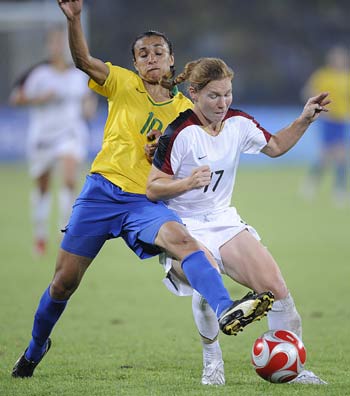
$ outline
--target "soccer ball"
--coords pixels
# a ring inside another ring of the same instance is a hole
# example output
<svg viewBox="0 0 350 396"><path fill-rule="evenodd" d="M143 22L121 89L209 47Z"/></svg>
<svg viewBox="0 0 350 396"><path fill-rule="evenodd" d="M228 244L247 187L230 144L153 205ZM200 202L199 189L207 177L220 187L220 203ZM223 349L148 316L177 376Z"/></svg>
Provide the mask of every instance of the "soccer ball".
<svg viewBox="0 0 350 396"><path fill-rule="evenodd" d="M274 330L266 332L256 340L252 348L251 359L256 372L259 376L268 381L274 383L284 383L293 380L303 369L306 359L306 351L303 343L297 335L290 331L284 330Z"/></svg>

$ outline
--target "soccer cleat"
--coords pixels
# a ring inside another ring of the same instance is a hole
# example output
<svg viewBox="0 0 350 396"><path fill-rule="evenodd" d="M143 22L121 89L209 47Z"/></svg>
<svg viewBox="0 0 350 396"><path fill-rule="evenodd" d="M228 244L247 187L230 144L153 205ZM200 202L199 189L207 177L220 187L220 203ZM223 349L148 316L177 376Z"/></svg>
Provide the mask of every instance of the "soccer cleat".
<svg viewBox="0 0 350 396"><path fill-rule="evenodd" d="M328 383L320 378L311 371L306 370L302 370L296 378L288 382L288 383L293 384L304 384L323 385L327 385Z"/></svg>
<svg viewBox="0 0 350 396"><path fill-rule="evenodd" d="M204 385L225 385L224 364L222 360L216 360L204 366L203 370L201 383Z"/></svg>
<svg viewBox="0 0 350 396"><path fill-rule="evenodd" d="M26 350L16 362L14 367L13 368L12 373L12 377L19 378L33 377L32 376L34 371L36 367L40 362L49 350L51 346L51 340L52 339L48 338L45 351L44 352L40 359L36 362L28 360L25 356L27 349Z"/></svg>
<svg viewBox="0 0 350 396"><path fill-rule="evenodd" d="M258 294L250 292L240 300L235 301L232 306L222 313L219 319L219 326L222 332L228 335L237 335L239 331L243 331L244 327L253 322L258 320L267 315L267 313L272 307L274 300L274 296L272 292L268 291L263 293Z"/></svg>

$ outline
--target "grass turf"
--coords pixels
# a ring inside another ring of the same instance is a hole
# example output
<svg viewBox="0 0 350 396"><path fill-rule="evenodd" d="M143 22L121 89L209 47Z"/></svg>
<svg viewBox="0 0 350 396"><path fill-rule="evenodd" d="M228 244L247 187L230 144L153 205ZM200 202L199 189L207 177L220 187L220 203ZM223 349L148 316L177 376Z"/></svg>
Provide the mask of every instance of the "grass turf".
<svg viewBox="0 0 350 396"><path fill-rule="evenodd" d="M205 387L200 385L201 369L201 347L192 318L190 298L179 298L169 293L161 283L163 272L156 259L141 261L118 239L108 242L87 272L78 292L74 295L52 334L53 343L52 348L31 379L13 379L10 375L13 364L29 341L33 317L39 298L52 277L59 236L52 220L52 238L47 256L41 259L32 258L28 195L30 184L24 167L0 166L1 203L0 210L1 230L0 301L0 396L58 395L62 396L97 395L250 395L350 395L350 348L348 340L350 325L350 309L347 304L350 274L350 255L349 240L350 208L336 209L332 206L328 191L329 180L313 203L305 202L298 197L297 190L303 174L303 169L281 168L242 168L238 175L234 201L242 217L256 228L281 267L303 320L303 337L307 350L307 367L329 382L329 386L276 385L265 382L256 375L250 363L250 350L255 338L268 329L265 319L249 327L237 337L220 336L225 361L226 387ZM246 290L225 278L226 284L232 296L242 296Z"/></svg>

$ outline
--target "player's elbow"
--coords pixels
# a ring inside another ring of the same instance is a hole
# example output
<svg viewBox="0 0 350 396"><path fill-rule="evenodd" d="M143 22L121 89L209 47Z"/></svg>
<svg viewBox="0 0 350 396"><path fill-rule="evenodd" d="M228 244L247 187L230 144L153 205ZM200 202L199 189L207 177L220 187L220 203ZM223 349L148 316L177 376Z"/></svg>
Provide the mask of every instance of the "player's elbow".
<svg viewBox="0 0 350 396"><path fill-rule="evenodd" d="M85 53L81 52L82 53L72 53L72 57L75 67L84 72L89 75L90 75L91 72L93 68L93 59L89 53Z"/></svg>
<svg viewBox="0 0 350 396"><path fill-rule="evenodd" d="M86 73L90 70L91 66L89 61L88 58L83 57L73 56L73 61L76 67L77 68L82 71Z"/></svg>
<svg viewBox="0 0 350 396"><path fill-rule="evenodd" d="M151 183L148 183L146 189L146 195L148 199L152 201L156 201L160 199L159 198L154 188Z"/></svg>
<svg viewBox="0 0 350 396"><path fill-rule="evenodd" d="M276 158L281 156L288 150L283 146L282 142L279 141L276 136L273 136L270 140L268 144L263 148L262 152L266 155L272 158Z"/></svg>
<svg viewBox="0 0 350 396"><path fill-rule="evenodd" d="M265 153L267 155L271 158L277 158L283 155L286 151L285 151L278 149L274 149L276 150L272 150Z"/></svg>

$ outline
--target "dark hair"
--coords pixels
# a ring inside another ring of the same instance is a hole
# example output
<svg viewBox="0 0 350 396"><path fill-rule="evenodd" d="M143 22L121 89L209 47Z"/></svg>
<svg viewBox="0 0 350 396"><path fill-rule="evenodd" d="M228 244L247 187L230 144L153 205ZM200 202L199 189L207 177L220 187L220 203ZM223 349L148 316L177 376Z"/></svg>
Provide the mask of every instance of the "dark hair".
<svg viewBox="0 0 350 396"><path fill-rule="evenodd" d="M167 45L169 50L170 55L173 55L173 46L171 42L165 34L154 30L149 30L137 36L132 44L131 50L134 62L135 60L135 45L137 41L145 37L148 37L155 36L163 38ZM162 76L164 81L169 81L168 85L172 85L171 84L175 75L175 68L173 64L171 67L170 65L170 71L166 76ZM174 86L172 86L172 87L169 91L171 96L175 95L174 94Z"/></svg>
<svg viewBox="0 0 350 396"><path fill-rule="evenodd" d="M135 59L135 45L137 41L145 37L157 36L163 38L167 45L168 46L170 55L173 55L173 47L171 42L164 33L159 32L154 30L149 30L137 36L132 44L131 49L132 54L134 61Z"/></svg>

